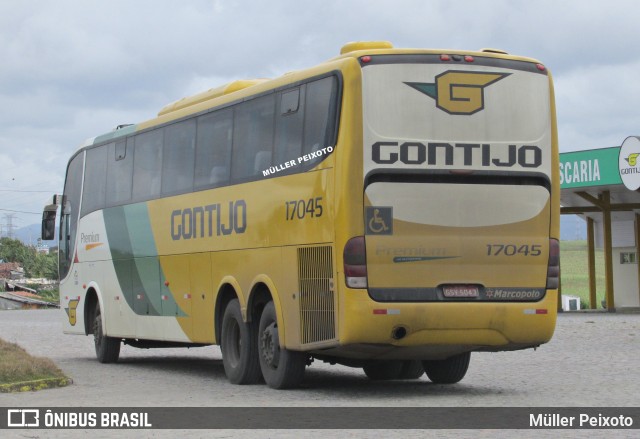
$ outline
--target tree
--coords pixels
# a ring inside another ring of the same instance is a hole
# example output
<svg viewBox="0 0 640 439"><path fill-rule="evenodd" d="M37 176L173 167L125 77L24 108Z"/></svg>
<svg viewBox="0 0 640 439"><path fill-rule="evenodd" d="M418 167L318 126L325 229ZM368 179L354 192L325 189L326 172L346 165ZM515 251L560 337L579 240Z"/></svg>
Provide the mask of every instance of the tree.
<svg viewBox="0 0 640 439"><path fill-rule="evenodd" d="M15 239L5 237L0 239L0 258L6 262L16 262L24 265L25 260L29 259L27 247L20 241Z"/></svg>
<svg viewBox="0 0 640 439"><path fill-rule="evenodd" d="M58 275L57 262L57 254L48 254L38 253L34 247L27 246L18 240L5 237L0 239L0 258L6 262L15 262L21 264L25 271L25 277L42 277L50 279L57 279Z"/></svg>

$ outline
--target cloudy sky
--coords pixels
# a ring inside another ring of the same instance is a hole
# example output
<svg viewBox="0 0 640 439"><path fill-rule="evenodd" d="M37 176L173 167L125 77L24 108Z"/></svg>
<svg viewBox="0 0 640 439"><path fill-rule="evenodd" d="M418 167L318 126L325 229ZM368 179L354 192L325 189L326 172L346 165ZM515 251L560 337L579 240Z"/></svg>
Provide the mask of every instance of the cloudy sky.
<svg viewBox="0 0 640 439"><path fill-rule="evenodd" d="M152 118L162 106L179 98L240 78L275 77L291 70L312 66L338 54L343 43L359 40L389 40L397 47L469 49L492 47L541 60L554 75L561 151L619 146L628 135L640 135L640 2L633 0L318 0L102 0L0 0L0 231L6 235L7 215L13 215L12 224L19 227L40 222L40 213L47 197L62 190L65 168L71 154L83 140L111 130L118 124L138 122Z"/></svg>

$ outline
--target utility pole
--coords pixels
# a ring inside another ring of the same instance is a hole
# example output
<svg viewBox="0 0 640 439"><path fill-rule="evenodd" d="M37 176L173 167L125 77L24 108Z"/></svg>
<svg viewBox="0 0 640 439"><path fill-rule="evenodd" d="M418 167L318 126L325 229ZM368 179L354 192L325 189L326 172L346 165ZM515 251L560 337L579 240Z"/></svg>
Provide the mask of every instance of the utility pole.
<svg viewBox="0 0 640 439"><path fill-rule="evenodd" d="M5 222L7 236L8 238L13 239L13 235L14 229L18 227L17 226L13 224L13 219L17 216L14 214L5 214L4 217L6 221L6 224Z"/></svg>

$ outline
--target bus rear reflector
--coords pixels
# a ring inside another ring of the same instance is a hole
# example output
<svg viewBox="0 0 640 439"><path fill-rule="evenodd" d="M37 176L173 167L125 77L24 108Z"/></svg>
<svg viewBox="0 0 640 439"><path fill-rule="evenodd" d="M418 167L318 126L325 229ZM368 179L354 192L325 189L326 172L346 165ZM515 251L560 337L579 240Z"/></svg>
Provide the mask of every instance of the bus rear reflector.
<svg viewBox="0 0 640 439"><path fill-rule="evenodd" d="M345 245L343 255L344 265L344 269L346 284L349 288L367 288L367 272L366 261L365 240L364 236L358 236L350 239Z"/></svg>
<svg viewBox="0 0 640 439"><path fill-rule="evenodd" d="M557 289L559 285L560 261L560 254L559 241L555 239L550 239L549 244L549 256L547 276L547 280L546 289Z"/></svg>

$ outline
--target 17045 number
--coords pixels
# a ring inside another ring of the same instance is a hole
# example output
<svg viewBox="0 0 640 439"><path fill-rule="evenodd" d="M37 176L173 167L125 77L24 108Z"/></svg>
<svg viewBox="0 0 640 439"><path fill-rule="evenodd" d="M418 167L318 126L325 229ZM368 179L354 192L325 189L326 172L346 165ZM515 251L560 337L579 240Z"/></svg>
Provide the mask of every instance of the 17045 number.
<svg viewBox="0 0 640 439"><path fill-rule="evenodd" d="M515 256L519 255L524 256L540 256L542 253L541 245L530 245L526 244L522 245L508 244L487 244L487 256Z"/></svg>
<svg viewBox="0 0 640 439"><path fill-rule="evenodd" d="M300 200L286 201L286 220L304 219L306 217L311 217L313 218L322 216L323 212L322 197L317 197L306 200Z"/></svg>

